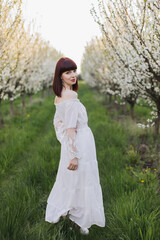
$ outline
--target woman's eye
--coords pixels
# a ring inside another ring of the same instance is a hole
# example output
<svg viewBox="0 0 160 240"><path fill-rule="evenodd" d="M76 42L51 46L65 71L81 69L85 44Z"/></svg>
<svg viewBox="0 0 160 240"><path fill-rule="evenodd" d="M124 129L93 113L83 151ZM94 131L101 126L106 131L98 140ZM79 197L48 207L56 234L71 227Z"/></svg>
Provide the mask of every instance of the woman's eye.
<svg viewBox="0 0 160 240"><path fill-rule="evenodd" d="M71 71L72 70L68 71L67 70L66 74L70 73ZM75 72L78 70L73 70Z"/></svg>

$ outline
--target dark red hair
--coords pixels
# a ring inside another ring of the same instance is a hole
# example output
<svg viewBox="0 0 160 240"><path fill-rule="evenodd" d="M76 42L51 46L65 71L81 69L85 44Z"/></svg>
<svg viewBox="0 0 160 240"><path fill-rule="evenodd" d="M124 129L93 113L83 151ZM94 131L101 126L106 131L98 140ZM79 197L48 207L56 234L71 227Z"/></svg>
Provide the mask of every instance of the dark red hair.
<svg viewBox="0 0 160 240"><path fill-rule="evenodd" d="M55 70L53 81L53 92L59 97L61 97L61 92L63 87L62 82L61 76L63 72L71 70L73 70L77 69L77 66L75 62L69 58L65 57L63 57L59 59L56 65ZM73 85L72 86L73 90L76 91L78 90L78 77L77 75L77 80L75 84Z"/></svg>

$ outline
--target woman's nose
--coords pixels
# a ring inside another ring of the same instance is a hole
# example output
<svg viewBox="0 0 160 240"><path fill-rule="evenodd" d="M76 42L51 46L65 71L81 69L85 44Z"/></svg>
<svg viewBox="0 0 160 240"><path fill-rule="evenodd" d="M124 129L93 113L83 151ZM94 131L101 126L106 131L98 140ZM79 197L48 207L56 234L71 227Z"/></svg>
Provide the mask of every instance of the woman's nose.
<svg viewBox="0 0 160 240"><path fill-rule="evenodd" d="M78 73L74 72L73 71L72 76L76 77L78 75L76 74Z"/></svg>

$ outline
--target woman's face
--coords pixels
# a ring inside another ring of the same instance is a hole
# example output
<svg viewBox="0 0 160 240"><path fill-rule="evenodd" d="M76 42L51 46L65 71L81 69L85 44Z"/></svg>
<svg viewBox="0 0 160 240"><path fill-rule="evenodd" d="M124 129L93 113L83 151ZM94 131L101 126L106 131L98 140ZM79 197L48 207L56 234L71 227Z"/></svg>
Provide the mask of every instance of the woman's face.
<svg viewBox="0 0 160 240"><path fill-rule="evenodd" d="M77 75L77 71L76 69L74 70L70 70L63 72L61 76L63 84L65 87L70 88L76 83L78 74Z"/></svg>

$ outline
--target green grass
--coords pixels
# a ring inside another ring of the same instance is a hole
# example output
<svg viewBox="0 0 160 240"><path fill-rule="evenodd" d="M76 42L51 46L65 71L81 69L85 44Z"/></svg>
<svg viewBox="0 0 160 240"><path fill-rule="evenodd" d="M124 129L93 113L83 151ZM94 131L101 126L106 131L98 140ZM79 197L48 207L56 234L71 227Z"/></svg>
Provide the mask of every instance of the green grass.
<svg viewBox="0 0 160 240"><path fill-rule="evenodd" d="M160 223L160 199L157 191L158 187L157 173L152 171L142 174L138 166L130 169L126 153L131 144L130 139L129 129L119 123L111 118L109 110L102 104L104 98L96 91L91 89L82 82L80 85L78 94L79 98L86 108L88 115L88 124L92 130L95 138L98 164L103 196L106 221L106 226L103 228L93 225L90 229L90 234L87 236L80 235L77 230L69 231L70 219L62 220L55 224L46 223L44 219L45 215L46 201L50 191L54 183L58 167L60 156L60 145L56 137L52 123L55 110L53 103L54 96L48 96L42 101L39 95L35 96L35 100L32 105L27 104L27 110L24 115L19 114L15 117L11 119L6 115L8 114L3 105L3 116L5 116L6 122L5 127L1 129L2 133L0 139L2 147L0 151L2 157L0 195L1 196L0 215L0 240L7 240L74 240L84 239L97 240L156 240L160 239L159 227ZM20 106L20 100L16 100L15 106ZM26 118L26 114L30 114L30 118ZM140 181L146 176L144 183Z"/></svg>
<svg viewBox="0 0 160 240"><path fill-rule="evenodd" d="M52 116L53 103L50 97L46 97L45 101L39 98L39 101L36 101L33 105L27 107L26 112L21 115L20 116L20 112L10 119L6 114L4 118L5 120L5 127L1 128L0 142L1 144L0 155L1 153L0 164L0 176L3 177L7 170L9 172L12 166L22 160L25 153L31 146L33 142L40 135L42 135L45 130L44 125L48 122L48 118ZM16 109L20 109L20 105L18 102L16 105ZM46 111L41 111L41 108L46 109ZM36 99L38 100L38 95ZM26 116L29 114L29 117Z"/></svg>

